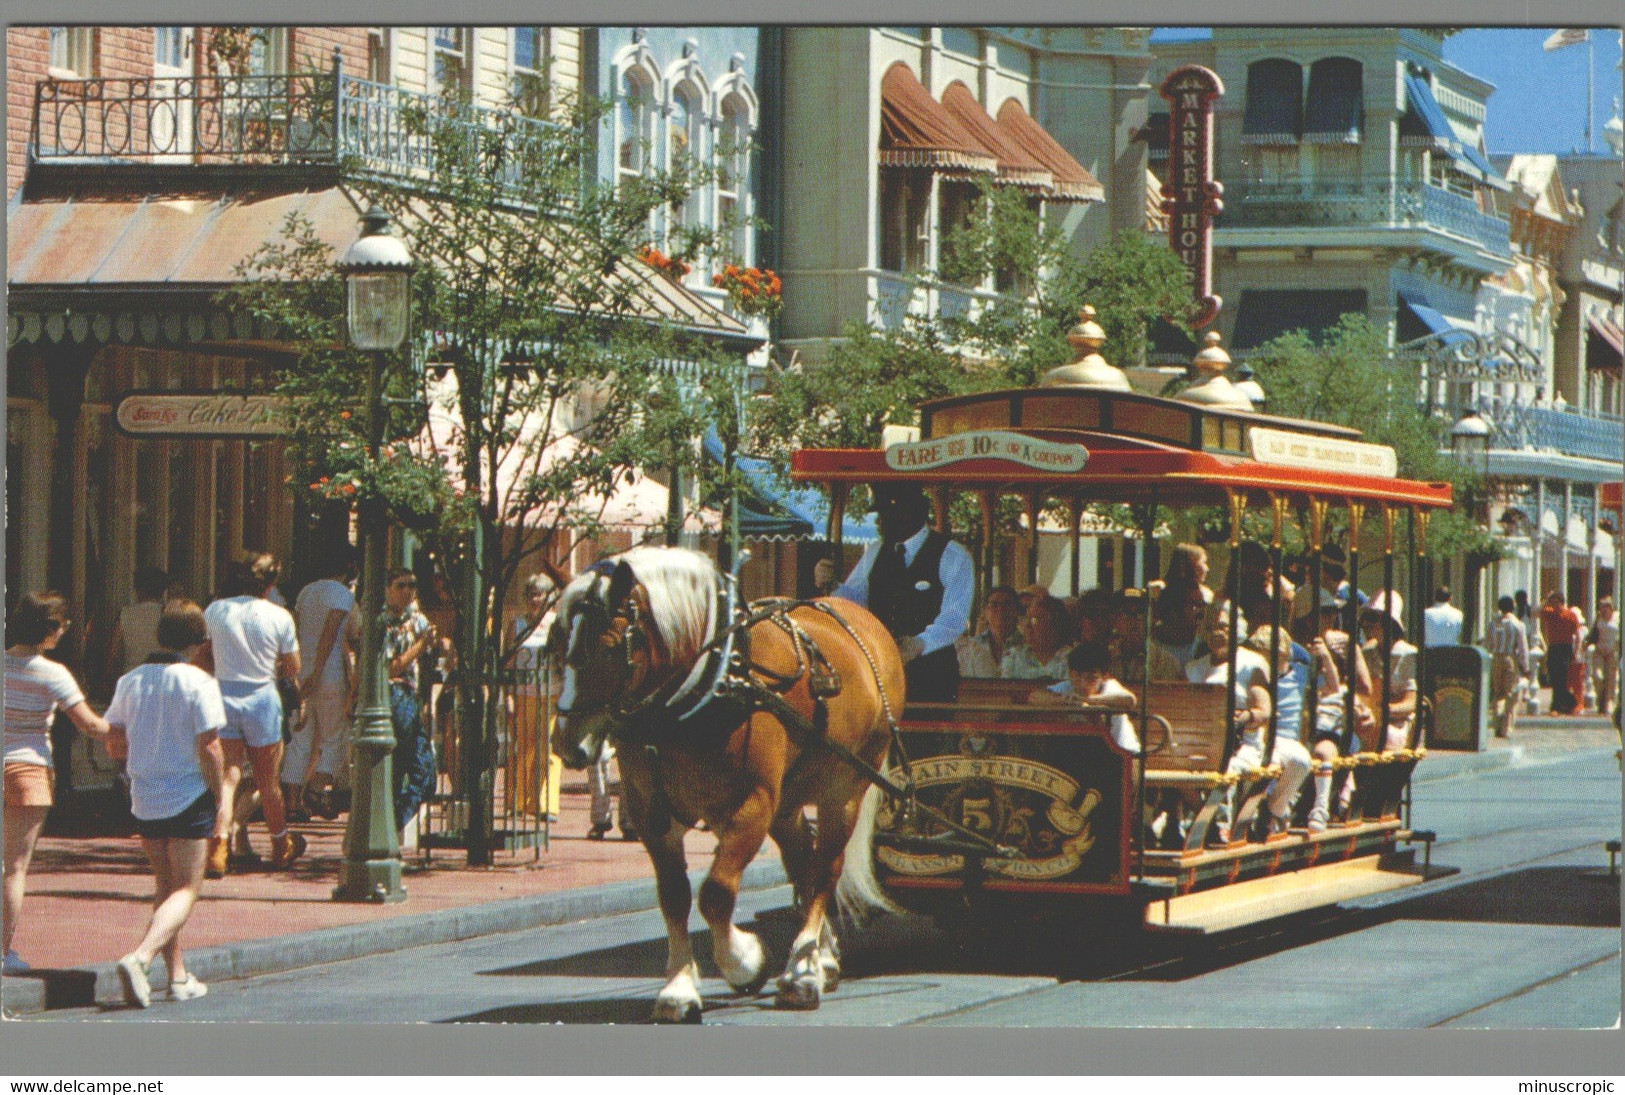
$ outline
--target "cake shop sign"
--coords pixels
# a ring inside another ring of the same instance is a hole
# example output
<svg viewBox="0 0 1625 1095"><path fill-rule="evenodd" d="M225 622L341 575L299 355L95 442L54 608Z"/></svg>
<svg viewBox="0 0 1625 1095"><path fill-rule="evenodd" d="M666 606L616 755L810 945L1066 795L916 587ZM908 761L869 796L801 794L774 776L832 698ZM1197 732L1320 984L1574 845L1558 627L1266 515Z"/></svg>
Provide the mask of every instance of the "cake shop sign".
<svg viewBox="0 0 1625 1095"><path fill-rule="evenodd" d="M269 395L223 392L138 391L126 395L115 407L115 422L121 431L135 437L180 437L202 439L262 439L280 436L283 432L284 398Z"/></svg>
<svg viewBox="0 0 1625 1095"><path fill-rule="evenodd" d="M1162 83L1159 94L1170 104L1168 177L1164 190L1163 210L1168 216L1170 245L1185 265L1196 309L1189 325L1199 329L1213 323L1223 303L1212 291L1212 218L1223 211L1222 185L1213 179L1213 104L1225 91L1217 73L1196 64L1175 69Z"/></svg>

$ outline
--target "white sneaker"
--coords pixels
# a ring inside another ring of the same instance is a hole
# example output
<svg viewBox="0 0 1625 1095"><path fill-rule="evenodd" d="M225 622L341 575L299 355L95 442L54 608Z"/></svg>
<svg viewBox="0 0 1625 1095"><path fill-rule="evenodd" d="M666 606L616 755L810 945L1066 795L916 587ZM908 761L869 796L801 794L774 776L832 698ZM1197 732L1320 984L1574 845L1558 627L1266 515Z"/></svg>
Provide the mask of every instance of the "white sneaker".
<svg viewBox="0 0 1625 1095"><path fill-rule="evenodd" d="M1317 805L1311 811L1308 817L1306 828L1309 833L1318 833L1326 831L1328 824L1328 815L1325 808Z"/></svg>
<svg viewBox="0 0 1625 1095"><path fill-rule="evenodd" d="M132 953L118 960L116 966L122 985L125 1002L132 1007L145 1008L149 1006L151 1001L151 988L148 976L148 967Z"/></svg>
<svg viewBox="0 0 1625 1095"><path fill-rule="evenodd" d="M171 981L169 985L170 1000L179 1002L196 999L207 995L208 989L207 984L200 981L190 971L184 981Z"/></svg>
<svg viewBox="0 0 1625 1095"><path fill-rule="evenodd" d="M6 950L3 956L3 966L0 970L4 974L18 974L28 971L33 967L21 958L15 950Z"/></svg>

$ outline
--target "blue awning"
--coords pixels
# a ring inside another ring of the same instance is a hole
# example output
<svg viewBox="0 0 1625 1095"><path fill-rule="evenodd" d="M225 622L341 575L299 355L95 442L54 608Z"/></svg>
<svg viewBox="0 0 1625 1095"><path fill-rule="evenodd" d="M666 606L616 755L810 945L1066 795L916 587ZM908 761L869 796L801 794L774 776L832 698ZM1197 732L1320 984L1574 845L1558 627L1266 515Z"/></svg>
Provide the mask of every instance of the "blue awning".
<svg viewBox="0 0 1625 1095"><path fill-rule="evenodd" d="M820 538L826 535L830 507L826 498L817 489L786 486L770 462L738 453L735 458L736 466L747 481L752 497L742 500L740 511L741 538L782 540ZM870 514L859 520L843 515L842 540L849 544L865 544L879 539L874 516ZM704 446L708 456L721 464L724 459L724 448L715 428L710 428L705 435Z"/></svg>
<svg viewBox="0 0 1625 1095"><path fill-rule="evenodd" d="M1509 189L1509 185L1475 147L1460 140L1433 94L1426 80L1415 74L1406 74L1405 79L1407 110L1399 122L1400 145L1432 147L1451 156L1457 168L1466 174L1498 189Z"/></svg>
<svg viewBox="0 0 1625 1095"><path fill-rule="evenodd" d="M1337 325L1343 315L1350 313L1366 314L1368 297L1364 289L1296 290L1244 290L1241 295L1230 345L1232 350L1252 349L1276 337L1293 331L1302 330L1313 340Z"/></svg>
<svg viewBox="0 0 1625 1095"><path fill-rule="evenodd" d="M1304 139L1307 143L1330 144L1359 144L1363 135L1364 108L1363 93L1363 71L1360 62L1347 58L1325 58L1314 63L1310 70L1304 124Z"/></svg>
<svg viewBox="0 0 1625 1095"><path fill-rule="evenodd" d="M1456 345L1470 340L1470 336L1448 320L1441 312L1427 304L1425 300L1414 294L1401 290L1399 294L1400 301L1426 329L1427 333L1438 337L1445 346Z"/></svg>
<svg viewBox="0 0 1625 1095"><path fill-rule="evenodd" d="M1241 139L1243 144L1276 145L1293 145L1299 143L1303 130L1303 71L1296 62L1272 57L1249 65Z"/></svg>

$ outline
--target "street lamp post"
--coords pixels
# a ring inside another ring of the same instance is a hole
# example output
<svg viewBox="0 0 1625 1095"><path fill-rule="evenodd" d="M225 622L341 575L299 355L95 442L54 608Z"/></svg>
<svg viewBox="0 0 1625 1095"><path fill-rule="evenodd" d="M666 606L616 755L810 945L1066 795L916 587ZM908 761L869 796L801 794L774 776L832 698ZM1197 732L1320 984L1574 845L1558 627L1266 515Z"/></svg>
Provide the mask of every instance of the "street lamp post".
<svg viewBox="0 0 1625 1095"><path fill-rule="evenodd" d="M1474 470L1479 478L1473 509L1473 520L1487 527L1489 518L1488 454L1492 429L1488 421L1470 407L1451 428L1452 454L1459 463ZM1479 565L1466 560L1463 634L1469 636L1475 634L1479 620L1492 618L1487 612L1483 612Z"/></svg>
<svg viewBox="0 0 1625 1095"><path fill-rule="evenodd" d="M387 676L382 655L384 588L387 531L382 501L372 491L360 502L359 529L364 552L359 603L362 614L361 681L352 732L352 803L344 843L344 862L333 900L381 903L405 901L397 830L395 826L392 754L396 744L390 713ZM346 319L351 345L369 354L367 390L368 459L375 467L382 443L385 417L382 402L384 357L405 343L410 319L411 255L401 240L389 233L390 216L375 205L362 217L363 231L338 265L346 280Z"/></svg>

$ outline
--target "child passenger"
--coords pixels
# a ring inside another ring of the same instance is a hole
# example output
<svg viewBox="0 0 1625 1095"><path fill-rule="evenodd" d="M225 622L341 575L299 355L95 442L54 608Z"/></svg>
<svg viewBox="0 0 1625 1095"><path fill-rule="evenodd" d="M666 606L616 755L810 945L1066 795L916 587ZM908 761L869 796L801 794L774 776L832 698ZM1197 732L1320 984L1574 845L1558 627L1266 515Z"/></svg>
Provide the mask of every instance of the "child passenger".
<svg viewBox="0 0 1625 1095"><path fill-rule="evenodd" d="M165 959L170 1000L181 1001L204 997L208 987L186 969L178 938L198 898L204 875L209 838L230 823L230 808L223 799L224 755L217 734L227 724L221 691L214 678L191 662L208 638L203 611L193 602L177 600L166 605L156 630L160 649L120 679L105 718L111 727L110 752L125 758L131 783L131 808L142 843L156 878L152 915L140 944L116 963L127 1004L145 1009L151 1000L148 966L160 952Z"/></svg>
<svg viewBox="0 0 1625 1095"><path fill-rule="evenodd" d="M1076 704L1105 708L1118 712L1111 718L1111 734L1118 747L1131 754L1139 755L1140 743L1127 713L1138 708L1138 697L1109 673L1110 653L1105 643L1090 640L1078 643L1067 655L1067 679L1045 689L1035 690L1029 697L1029 703L1039 706L1060 706Z"/></svg>

